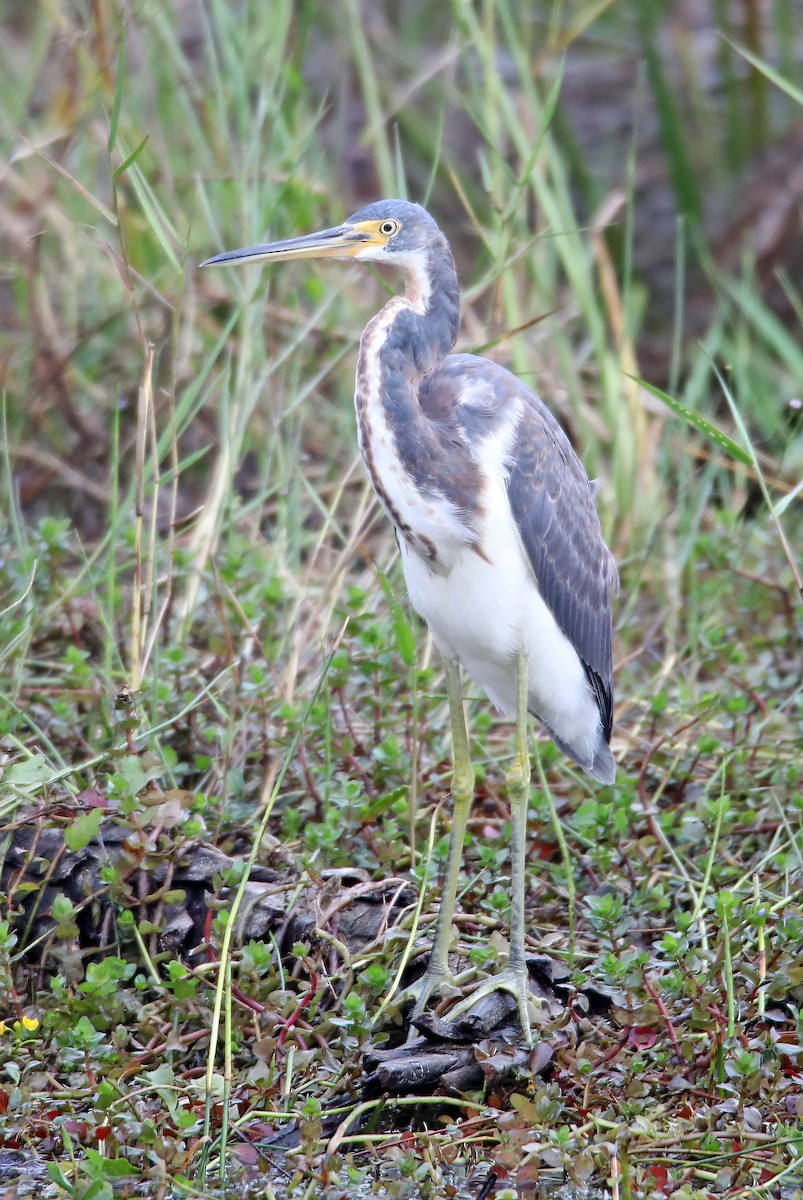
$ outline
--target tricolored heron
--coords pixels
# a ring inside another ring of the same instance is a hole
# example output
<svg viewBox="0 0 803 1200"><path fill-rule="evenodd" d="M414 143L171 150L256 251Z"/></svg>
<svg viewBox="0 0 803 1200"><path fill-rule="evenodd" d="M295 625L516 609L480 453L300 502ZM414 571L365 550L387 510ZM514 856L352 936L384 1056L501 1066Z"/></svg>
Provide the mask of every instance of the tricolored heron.
<svg viewBox="0 0 803 1200"><path fill-rule="evenodd" d="M524 921L526 816L530 785L526 715L536 715L565 754L601 783L614 782L615 764L609 745L612 725L611 595L619 584L615 564L602 536L589 479L563 430L544 403L503 367L483 357L450 353L459 331L459 284L446 238L425 208L397 199L370 204L335 228L216 255L202 266L330 257L397 266L405 280L405 295L393 297L368 324L360 340L355 397L360 449L371 483L395 529L410 598L443 655L453 743L453 825L430 965L418 983L414 1017L449 979L448 954L463 841L475 784L462 696L461 664L501 711L516 714L516 752L506 778L510 799L512 839L510 952L505 970L480 984L463 1008L491 990L504 989L515 995L523 1037L531 1045Z"/></svg>

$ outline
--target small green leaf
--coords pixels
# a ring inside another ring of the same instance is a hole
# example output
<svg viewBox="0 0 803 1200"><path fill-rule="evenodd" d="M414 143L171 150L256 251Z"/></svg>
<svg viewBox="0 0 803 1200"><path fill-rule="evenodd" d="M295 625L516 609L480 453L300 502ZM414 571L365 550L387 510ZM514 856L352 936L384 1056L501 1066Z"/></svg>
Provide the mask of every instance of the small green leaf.
<svg viewBox="0 0 803 1200"><path fill-rule="evenodd" d="M801 479L794 488L775 504L772 507L772 513L775 518L780 517L799 495L803 495L803 479Z"/></svg>
<svg viewBox="0 0 803 1200"><path fill-rule="evenodd" d="M149 139L150 135L146 134L145 136L137 146L114 171L112 178L116 180L136 161Z"/></svg>
<svg viewBox="0 0 803 1200"><path fill-rule="evenodd" d="M34 753L27 758L11 766L5 777L5 783L20 788L36 788L47 782L53 774L53 769L42 753Z"/></svg>
<svg viewBox="0 0 803 1200"><path fill-rule="evenodd" d="M151 1086L157 1089L160 1087L175 1088L176 1084L175 1072L168 1063L163 1063L151 1070L143 1072L143 1076L147 1079Z"/></svg>
<svg viewBox="0 0 803 1200"><path fill-rule="evenodd" d="M147 788L150 782L164 773L164 765L160 763L147 763L137 754L126 754L118 760L117 767L113 780L116 789L132 797L136 796Z"/></svg>
<svg viewBox="0 0 803 1200"><path fill-rule="evenodd" d="M380 582L386 597L391 612L392 626L398 651L406 665L411 666L415 663L415 643L412 629L406 617L404 609L395 597L388 578L380 572Z"/></svg>
<svg viewBox="0 0 803 1200"><path fill-rule="evenodd" d="M74 1197L78 1195L77 1189L70 1184L60 1167L58 1163L51 1162L47 1164L47 1170L50 1177L54 1182L70 1196Z"/></svg>
<svg viewBox="0 0 803 1200"><path fill-rule="evenodd" d="M415 662L415 642L412 629L407 619L402 604L393 601L392 608L392 623L398 651L405 665L412 666Z"/></svg>
<svg viewBox="0 0 803 1200"><path fill-rule="evenodd" d="M103 1172L106 1179L116 1179L138 1175L138 1169L134 1165L123 1158L105 1159L103 1167Z"/></svg>
<svg viewBox="0 0 803 1200"><path fill-rule="evenodd" d="M69 850L73 852L83 849L97 837L104 814L104 809L95 808L78 816L72 824L65 830L65 842Z"/></svg>
<svg viewBox="0 0 803 1200"><path fill-rule="evenodd" d="M81 1200L113 1200L114 1194L112 1186L107 1180L95 1179L84 1189L80 1192Z"/></svg>
<svg viewBox="0 0 803 1200"><path fill-rule="evenodd" d="M58 893L53 899L51 910L52 916L57 923L61 923L70 919L75 915L75 910L73 905L69 898L62 893Z"/></svg>

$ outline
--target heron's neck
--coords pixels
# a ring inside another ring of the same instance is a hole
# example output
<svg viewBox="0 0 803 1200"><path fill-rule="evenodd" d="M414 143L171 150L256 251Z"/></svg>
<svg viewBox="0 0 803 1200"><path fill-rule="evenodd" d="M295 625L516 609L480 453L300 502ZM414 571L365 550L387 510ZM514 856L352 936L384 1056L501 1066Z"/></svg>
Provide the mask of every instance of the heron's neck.
<svg viewBox="0 0 803 1200"><path fill-rule="evenodd" d="M427 440L429 423L419 404L419 389L422 379L437 366L453 347L459 330L459 286L451 254L445 242L427 262L414 258L400 264L405 279L405 296L393 298L367 326L361 338L355 399L362 440L365 424L376 430L389 428L397 442L399 457L405 458L405 433Z"/></svg>
<svg viewBox="0 0 803 1200"><path fill-rule="evenodd" d="M405 285L404 305L393 321L386 344L387 351L394 350L394 342L406 350L414 364L419 378L425 374L450 352L456 340L460 325L460 300L458 280L451 253L444 239L443 245L435 249L428 261L424 262L417 258L401 264Z"/></svg>
<svg viewBox="0 0 803 1200"><path fill-rule="evenodd" d="M405 274L406 296L393 298L368 325L361 339L355 394L360 449L372 484L389 517L406 541L431 561L435 554L431 514L433 499L444 494L444 485L455 465L456 440L449 437L448 411L438 414L437 425L422 409L419 398L422 382L451 350L459 330L459 288L450 252L444 243L437 256L421 268L413 261L400 264Z"/></svg>

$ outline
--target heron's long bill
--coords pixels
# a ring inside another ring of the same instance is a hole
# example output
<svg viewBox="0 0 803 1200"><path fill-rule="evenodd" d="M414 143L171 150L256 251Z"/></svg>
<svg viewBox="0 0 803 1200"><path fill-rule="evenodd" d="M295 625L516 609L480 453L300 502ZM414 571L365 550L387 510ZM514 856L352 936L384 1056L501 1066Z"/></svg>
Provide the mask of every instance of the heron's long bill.
<svg viewBox="0 0 803 1200"><path fill-rule="evenodd" d="M377 242L376 231L377 222L367 222L352 225L346 224L321 231L295 237L272 243L256 245L219 254L201 262L201 268L216 265L237 265L245 263L260 263L293 259L331 257L352 257L362 249Z"/></svg>

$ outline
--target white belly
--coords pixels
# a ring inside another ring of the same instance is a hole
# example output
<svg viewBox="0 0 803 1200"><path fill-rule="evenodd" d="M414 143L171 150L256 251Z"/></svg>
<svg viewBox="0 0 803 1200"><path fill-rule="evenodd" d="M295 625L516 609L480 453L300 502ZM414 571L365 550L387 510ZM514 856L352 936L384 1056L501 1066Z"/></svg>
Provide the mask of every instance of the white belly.
<svg viewBox="0 0 803 1200"><path fill-rule="evenodd" d="M412 605L426 622L441 653L457 659L502 713L516 713L516 653L523 649L529 663L529 707L558 737L592 759L599 738L600 716L579 656L560 630L540 595L509 514L506 521L495 522L494 536L482 539L491 562L486 561L468 546L462 547L445 573L437 574L416 554L401 543L403 568Z"/></svg>

